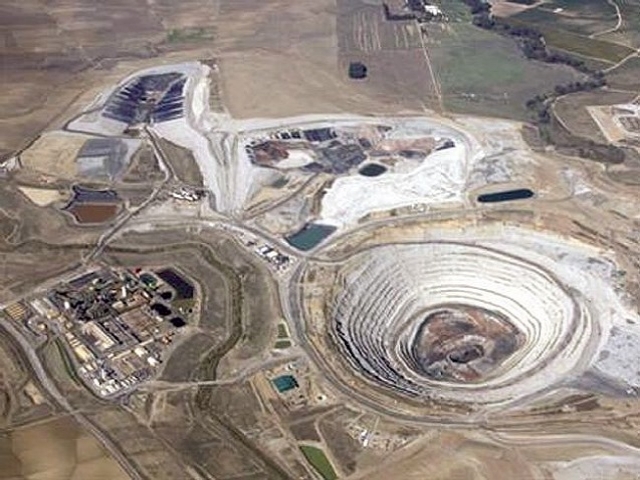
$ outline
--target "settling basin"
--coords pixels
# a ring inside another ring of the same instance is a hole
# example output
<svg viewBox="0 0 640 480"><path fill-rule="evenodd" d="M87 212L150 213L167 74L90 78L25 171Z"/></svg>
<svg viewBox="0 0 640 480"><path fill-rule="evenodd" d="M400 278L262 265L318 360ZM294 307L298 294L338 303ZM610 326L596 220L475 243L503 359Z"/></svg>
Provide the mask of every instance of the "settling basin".
<svg viewBox="0 0 640 480"><path fill-rule="evenodd" d="M481 203L491 203L509 201L517 200L522 199L526 199L530 198L534 196L534 192L529 189L515 189L511 190L507 190L498 192L484 194L477 196L477 201Z"/></svg>
<svg viewBox="0 0 640 480"><path fill-rule="evenodd" d="M336 227L328 225L308 223L300 230L294 234L286 237L285 238L288 243L297 249L303 251L307 251L313 248L319 244L336 230Z"/></svg>
<svg viewBox="0 0 640 480"><path fill-rule="evenodd" d="M387 168L382 165L374 163L370 163L361 168L359 172L362 176L375 177L380 175L387 171Z"/></svg>

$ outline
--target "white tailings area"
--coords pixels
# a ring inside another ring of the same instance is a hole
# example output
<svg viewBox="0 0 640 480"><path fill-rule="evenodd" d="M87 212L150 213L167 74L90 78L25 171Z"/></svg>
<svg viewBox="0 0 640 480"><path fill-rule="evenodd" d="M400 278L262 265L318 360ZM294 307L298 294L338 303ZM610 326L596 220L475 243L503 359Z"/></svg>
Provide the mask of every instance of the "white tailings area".
<svg viewBox="0 0 640 480"><path fill-rule="evenodd" d="M124 123L101 116L101 111L111 95L135 78L146 75L162 74L174 72L181 73L187 77L184 89L184 117L151 125L150 128L157 134L175 144L188 149L192 152L204 179L205 185L214 194L219 209L224 210L228 207L225 203L229 196L226 187L225 153L218 144L224 141L214 142L209 136L216 137L211 132L218 129L219 125L228 120L228 116L211 113L209 106L209 76L211 68L199 62L188 62L177 64L163 65L138 71L125 78L116 85L104 91L85 109L86 113L70 123L69 128L89 133L112 136L120 136L128 126ZM220 151L213 151L215 146Z"/></svg>
<svg viewBox="0 0 640 480"><path fill-rule="evenodd" d="M258 192L273 181L273 170L252 164L245 151L246 142L256 138L267 138L279 129L342 128L381 125L393 127L385 135L387 140L432 138L438 141L448 139L455 143L455 147L433 152L420 159L414 159L377 177L367 177L352 171L335 178L322 199L318 221L340 227L351 225L368 214L412 205L429 208L444 204L464 202L465 194L474 183L483 184L488 175L493 181L507 182L519 165L529 158L528 151L519 134L519 123L461 117L455 119L420 117L376 117L346 114L314 114L275 119L263 118L237 120L224 113L214 113L209 109L210 68L198 61L154 67L136 72L96 97L84 114L70 124L70 129L110 136L121 136L128 125L102 116L100 111L113 93L137 76L178 72L186 76L184 117L152 125L151 129L160 136L191 151L201 171L205 185L214 194L216 210L226 213L240 213ZM282 170L300 168L314 159L304 151L295 151L279 165ZM503 160L499 166L497 153Z"/></svg>
<svg viewBox="0 0 640 480"><path fill-rule="evenodd" d="M371 212L415 204L424 204L462 201L464 188L470 163L467 158L468 152L464 144L459 144L452 148L435 152L427 156L415 170L407 173L389 173L376 177L367 177L356 175L338 178L322 199L321 223L339 226L356 223L358 219Z"/></svg>
<svg viewBox="0 0 640 480"><path fill-rule="evenodd" d="M307 115L283 119L257 119L241 121L228 120L221 128L240 133L240 141L236 147L234 167L236 173L234 183L230 188L234 193L234 208L240 208L258 186L255 182L260 182L259 172L266 168L253 165L244 151L244 146L248 140L259 138L266 139L274 130L291 128L306 129L330 127L335 128L352 128L365 125L385 125L393 128L385 135L389 139L418 139L422 138L449 139L454 141L455 147L433 152L417 162L416 166L401 172L389 172L376 177L367 177L356 173L346 174L337 178L328 189L322 200L319 222L339 227L356 223L358 219L370 213L416 204L425 205L462 201L469 173L475 161L487 154L476 140L453 123L446 123L423 117L383 117L375 118L353 115Z"/></svg>

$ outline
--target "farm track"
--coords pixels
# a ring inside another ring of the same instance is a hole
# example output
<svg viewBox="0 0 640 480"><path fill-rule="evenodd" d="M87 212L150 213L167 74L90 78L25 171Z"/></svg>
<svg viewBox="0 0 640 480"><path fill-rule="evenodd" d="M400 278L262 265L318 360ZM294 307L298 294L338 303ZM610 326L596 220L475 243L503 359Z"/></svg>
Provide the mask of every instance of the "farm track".
<svg viewBox="0 0 640 480"><path fill-rule="evenodd" d="M589 38L595 38L602 35L615 32L619 30L622 25L623 19L620 8L615 2L614 0L607 0L607 3L614 7L616 11L617 23L614 27L589 35Z"/></svg>
<svg viewBox="0 0 640 480"><path fill-rule="evenodd" d="M443 97L440 85L430 59L428 49L425 40L424 36L427 36L426 30L422 31L419 23L416 20L416 27L418 28L421 44L421 48L424 55L428 73L433 87L434 92L438 102L438 110L440 114L444 113L444 106Z"/></svg>

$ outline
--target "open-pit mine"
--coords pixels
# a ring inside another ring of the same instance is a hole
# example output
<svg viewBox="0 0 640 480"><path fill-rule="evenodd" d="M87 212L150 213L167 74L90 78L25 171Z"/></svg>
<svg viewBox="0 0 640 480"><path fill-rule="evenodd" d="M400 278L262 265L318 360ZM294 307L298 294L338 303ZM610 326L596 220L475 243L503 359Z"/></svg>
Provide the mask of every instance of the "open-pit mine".
<svg viewBox="0 0 640 480"><path fill-rule="evenodd" d="M127 476L137 479L443 479L592 480L640 478L640 315L640 196L636 187L616 184L607 167L560 155L547 147L522 122L419 110L374 114L370 111L298 114L276 118L238 118L218 104L223 63L187 61L129 68L101 91L87 95L63 123L52 128L2 165L3 225L7 284L1 289L0 352L19 352L12 371L0 354L0 369L13 384L0 405L15 421L10 437L18 440L25 410L37 421L60 412L95 437ZM38 281L21 273L31 254Z"/></svg>
<svg viewBox="0 0 640 480"><path fill-rule="evenodd" d="M301 302L305 304L313 339L348 364L349 369L333 368L334 373L342 377L348 372L378 386L389 396L396 398L439 400L478 409L494 409L548 392L550 388L577 379L597 358L597 351L605 341L613 324L625 325L632 316L616 299L615 293L594 273L579 270L588 264L589 258L580 248L557 238L545 238L527 230L509 229L510 241L500 237L501 230L470 228L464 231L441 233L446 239L372 246L341 261L310 263L306 275L309 288L301 287ZM327 283L320 297L318 291L318 280L321 276ZM519 239L532 245L529 251L521 247ZM563 255L577 257L571 262L562 262ZM387 409L390 404L386 399L381 405Z"/></svg>

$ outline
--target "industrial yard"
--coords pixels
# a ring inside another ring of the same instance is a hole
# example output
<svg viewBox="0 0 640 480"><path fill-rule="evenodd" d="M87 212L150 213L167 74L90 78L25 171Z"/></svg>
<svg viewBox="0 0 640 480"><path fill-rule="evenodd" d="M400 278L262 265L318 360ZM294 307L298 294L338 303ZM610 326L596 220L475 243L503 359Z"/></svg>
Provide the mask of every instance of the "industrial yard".
<svg viewBox="0 0 640 480"><path fill-rule="evenodd" d="M155 271L140 271L136 272L99 270L68 281L51 289L45 296L32 299L7 307L7 314L36 336L38 342L45 341L49 335L57 334L64 338L65 346L72 354L74 368L87 386L97 395L104 398L116 397L134 389L157 374L159 365L168 357L167 351L197 308L194 285L171 268L162 268Z"/></svg>

